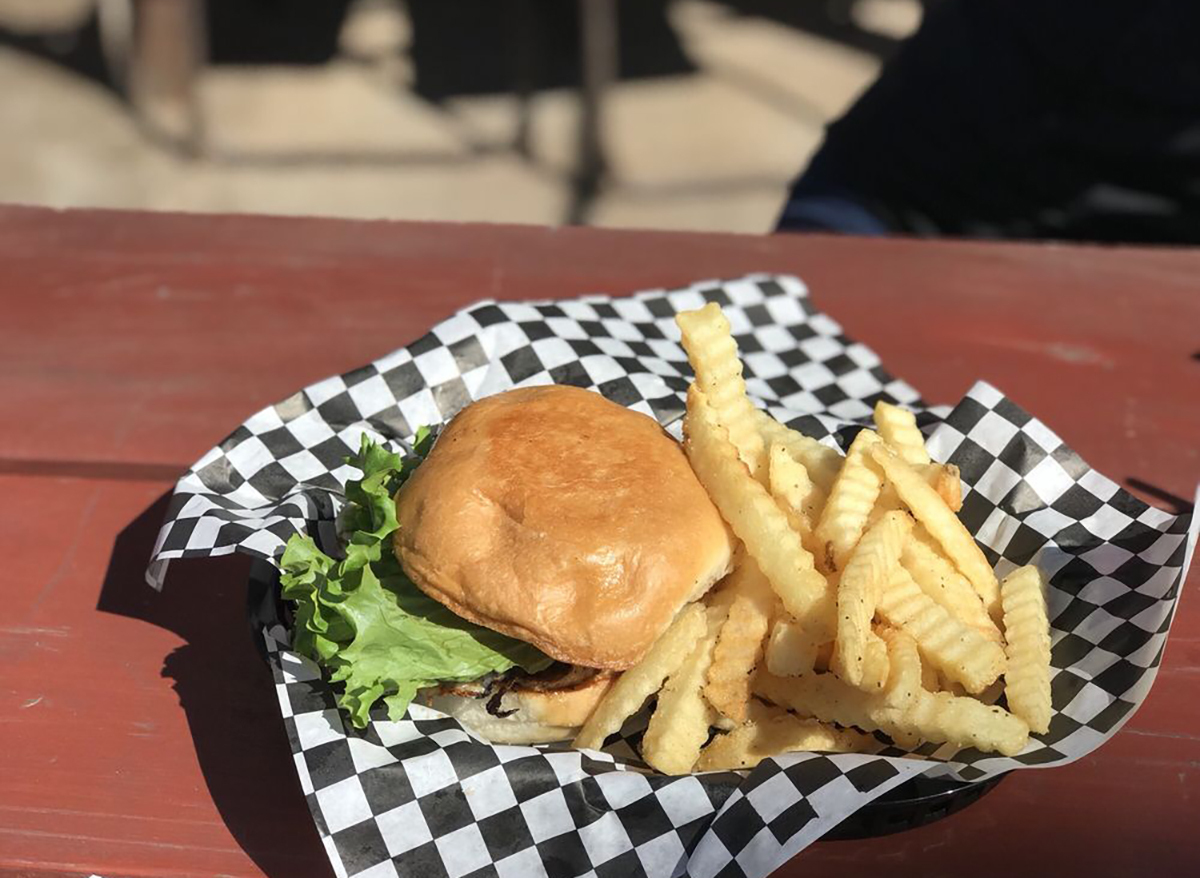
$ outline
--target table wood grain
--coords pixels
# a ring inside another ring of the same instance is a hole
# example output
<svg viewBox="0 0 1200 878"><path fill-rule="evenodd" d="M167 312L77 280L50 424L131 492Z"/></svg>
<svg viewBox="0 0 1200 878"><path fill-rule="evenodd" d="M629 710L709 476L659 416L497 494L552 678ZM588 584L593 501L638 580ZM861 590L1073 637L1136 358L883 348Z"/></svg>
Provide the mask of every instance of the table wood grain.
<svg viewBox="0 0 1200 878"><path fill-rule="evenodd" d="M934 402L954 402L977 377L989 380L1054 428L1095 467L1166 509L1192 496L1200 468L1200 251L784 236L773 237L47 210L0 206L0 552L7 562L0 626L0 875L327 876L331 873L301 795L267 672L254 651L244 609L247 562L239 557L175 563L162 595L140 578L174 477L248 415L323 376L356 367L417 337L440 319L473 300L618 293L758 271L792 272L806 279L816 303ZM1189 577L1160 674L1147 703L1111 743L1069 767L1019 773L963 813L921 830L871 841L818 843L785 866L780 875L1005 876L1022 873L1195 875L1200 872L1200 846L1194 838L1200 779L1200 574Z"/></svg>

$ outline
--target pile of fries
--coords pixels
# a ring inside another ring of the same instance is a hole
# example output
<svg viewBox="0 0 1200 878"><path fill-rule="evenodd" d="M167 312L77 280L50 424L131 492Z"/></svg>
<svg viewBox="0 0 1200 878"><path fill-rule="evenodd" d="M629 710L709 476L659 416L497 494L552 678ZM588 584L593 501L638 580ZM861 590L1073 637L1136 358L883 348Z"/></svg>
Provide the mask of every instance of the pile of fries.
<svg viewBox="0 0 1200 878"><path fill-rule="evenodd" d="M912 413L881 401L875 408L875 430L860 431L845 455L775 421L748 400L735 341L717 304L676 317L696 379L688 391L684 446L693 468L740 543L735 569L705 600L684 610L636 668L626 671L578 735L577 748L597 748L654 694L658 699L641 744L644 759L664 774L749 768L769 756L791 751L859 752L936 742L1013 755L1025 748L1030 732L1046 733L1050 719L1050 641L1043 578L1035 566L1022 567L1000 581L956 513L962 505L958 468L932 462Z"/></svg>

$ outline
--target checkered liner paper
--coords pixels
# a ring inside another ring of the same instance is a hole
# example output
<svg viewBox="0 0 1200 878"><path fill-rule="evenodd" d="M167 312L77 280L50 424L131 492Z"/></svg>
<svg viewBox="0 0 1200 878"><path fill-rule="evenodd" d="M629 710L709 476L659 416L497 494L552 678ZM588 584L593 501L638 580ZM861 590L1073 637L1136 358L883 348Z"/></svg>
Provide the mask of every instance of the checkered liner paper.
<svg viewBox="0 0 1200 878"><path fill-rule="evenodd" d="M1092 469L1043 425L987 384L976 384L954 408L927 408L913 388L886 373L873 351L847 338L835 322L814 308L802 283L793 277L755 276L621 298L597 296L559 302L481 303L456 314L413 343L351 373L321 381L256 414L204 457L179 481L147 577L160 588L168 560L241 552L277 559L290 533L306 530L330 548L344 483L358 474L342 459L357 449L362 433L402 446L418 425L441 425L470 401L517 386L557 383L582 386L656 418L678 437L690 373L673 314L716 300L729 317L744 359L748 390L758 404L804 432L844 447L881 398L915 407L934 459L959 465L966 493L961 516L1001 575L1035 561L1050 577L1054 717L1050 728L1015 759L930 744L913 753L888 748L875 755L792 754L768 760L750 772L667 777L649 771L636 754L646 715L635 716L602 752L574 751L567 746L491 746L434 710L414 705L402 721L389 722L381 711L361 733L348 725L334 706L334 692L311 661L289 650L288 632L276 624L263 631L301 785L336 874L359 876L764 876L874 798L917 774L932 773L972 780L1015 769L1060 765L1083 757L1113 735L1147 695L1160 663L1195 532L1189 515L1173 516L1144 504Z"/></svg>

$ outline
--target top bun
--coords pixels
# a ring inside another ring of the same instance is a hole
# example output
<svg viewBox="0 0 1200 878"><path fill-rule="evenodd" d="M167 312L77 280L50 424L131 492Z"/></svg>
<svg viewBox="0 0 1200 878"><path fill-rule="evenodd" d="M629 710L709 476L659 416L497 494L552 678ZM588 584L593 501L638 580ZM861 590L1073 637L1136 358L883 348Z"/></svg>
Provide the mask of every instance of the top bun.
<svg viewBox="0 0 1200 878"><path fill-rule="evenodd" d="M653 419L609 401L597 393L564 385L511 390L469 405L445 427L430 454L398 494L395 551L406 572L422 590L464 618L532 644L557 660L597 668L625 669L637 663L684 605L698 598L730 569L732 536L689 465L682 448Z"/></svg>

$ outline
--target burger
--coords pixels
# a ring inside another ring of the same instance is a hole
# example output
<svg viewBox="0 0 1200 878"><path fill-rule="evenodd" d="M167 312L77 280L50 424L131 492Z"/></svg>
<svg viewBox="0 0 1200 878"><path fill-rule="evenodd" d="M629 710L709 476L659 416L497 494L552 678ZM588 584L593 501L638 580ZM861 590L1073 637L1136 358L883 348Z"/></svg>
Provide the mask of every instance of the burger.
<svg viewBox="0 0 1200 878"><path fill-rule="evenodd" d="M468 405L436 437L420 434L410 455L396 455L365 438L359 456L348 459L364 476L347 484L341 559L325 552L306 536L293 536L281 561L283 594L294 602L293 648L319 662L340 690L338 701L354 725L365 726L381 705L391 719L400 719L413 701L448 714L485 740L497 743L536 743L572 738L622 671L636 665L684 607L700 598L730 570L734 540L678 444L654 419L610 401L598 393L567 385L511 390Z"/></svg>
<svg viewBox="0 0 1200 878"><path fill-rule="evenodd" d="M472 404L450 422L426 459L396 497L398 527L393 536L394 554L415 586L462 618L535 647L555 662L537 674L516 669L481 680L445 685L424 693L428 702L494 742L528 743L572 738L621 671L636 665L684 606L698 599L730 569L732 542L727 527L692 471L681 446L653 419L574 386L546 386L509 391Z"/></svg>

